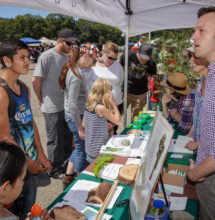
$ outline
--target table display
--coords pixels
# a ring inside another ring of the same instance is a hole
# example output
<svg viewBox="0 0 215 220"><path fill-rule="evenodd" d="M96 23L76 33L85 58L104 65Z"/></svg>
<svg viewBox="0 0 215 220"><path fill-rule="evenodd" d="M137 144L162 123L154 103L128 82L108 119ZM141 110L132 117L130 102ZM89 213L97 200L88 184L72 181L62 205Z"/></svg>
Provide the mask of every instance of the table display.
<svg viewBox="0 0 215 220"><path fill-rule="evenodd" d="M148 118L146 124L142 125L143 130L131 128L125 128L121 135L114 136L110 139L101 152L107 152L114 158L97 172L93 171L96 161L94 160L77 178L48 208L49 210L56 206L70 205L92 219L106 219L119 219L128 220L131 212L131 217L135 220L144 219L148 206L151 200L151 196L166 158L166 166L172 161L182 159L180 158L174 158L174 153L167 152L169 146L174 132L171 126L159 111L155 118ZM197 213L198 201L188 199L186 209L191 214L196 217ZM106 189L112 187L116 179L120 180L117 183L118 192L117 197L114 193L110 195ZM81 196L73 194L75 189L77 193L85 194L84 202L81 202L79 209L77 207L77 200L73 199ZM115 199L110 208L105 199L104 193L110 197L115 197ZM187 163L189 158L192 158L192 154L188 157L184 153L182 160ZM93 209L88 205L92 206L92 201L99 201L100 207L93 205ZM109 186L105 189L100 190L99 183L104 183L100 186ZM122 155L116 150L123 148ZM131 149L135 149L136 154L135 153L131 154ZM81 181L91 181L89 182L79 182ZM185 185L185 194L187 191ZM195 207L193 210L190 206ZM95 172L97 177L94 176ZM87 186L84 188L80 187ZM92 183L92 188L90 187Z"/></svg>

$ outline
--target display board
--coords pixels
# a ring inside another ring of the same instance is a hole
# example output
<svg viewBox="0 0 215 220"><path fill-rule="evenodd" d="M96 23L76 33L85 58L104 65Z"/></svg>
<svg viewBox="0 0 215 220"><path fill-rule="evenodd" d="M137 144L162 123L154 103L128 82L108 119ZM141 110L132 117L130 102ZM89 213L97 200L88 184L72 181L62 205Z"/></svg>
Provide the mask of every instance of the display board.
<svg viewBox="0 0 215 220"><path fill-rule="evenodd" d="M174 132L173 128L159 110L156 114L154 125L151 137L148 144L145 154L142 158L141 163L135 183L130 202L130 211L132 220L137 220L144 219L150 199L152 191L156 183L164 162L170 142L173 136Z"/></svg>

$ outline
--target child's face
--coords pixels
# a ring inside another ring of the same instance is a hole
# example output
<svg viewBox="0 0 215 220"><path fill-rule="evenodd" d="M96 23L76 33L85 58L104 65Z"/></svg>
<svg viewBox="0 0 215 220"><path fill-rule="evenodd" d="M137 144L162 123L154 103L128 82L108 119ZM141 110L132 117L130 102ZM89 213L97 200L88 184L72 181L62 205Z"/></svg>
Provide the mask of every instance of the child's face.
<svg viewBox="0 0 215 220"><path fill-rule="evenodd" d="M22 173L13 184L8 183L7 187L5 192L6 194L4 198L5 201L2 201L2 203L6 205L6 204L10 204L19 196L22 191L23 185L24 185L24 181L26 174L27 168L27 164L25 164L25 167L24 165Z"/></svg>
<svg viewBox="0 0 215 220"><path fill-rule="evenodd" d="M10 66L12 71L16 74L23 75L27 74L29 69L30 62L29 57L29 53L27 49L19 49L21 50L17 50L17 54L13 56L13 59L7 58L8 59L7 63L8 63L12 66Z"/></svg>
<svg viewBox="0 0 215 220"><path fill-rule="evenodd" d="M87 54L84 55L79 58L79 64L81 68L87 69L91 68L94 64L94 58L91 56Z"/></svg>

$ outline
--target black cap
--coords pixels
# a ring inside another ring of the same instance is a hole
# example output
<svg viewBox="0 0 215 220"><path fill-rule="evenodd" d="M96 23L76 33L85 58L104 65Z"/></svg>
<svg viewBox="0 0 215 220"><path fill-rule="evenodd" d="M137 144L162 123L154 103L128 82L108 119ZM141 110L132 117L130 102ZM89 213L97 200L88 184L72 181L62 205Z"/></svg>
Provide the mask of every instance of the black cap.
<svg viewBox="0 0 215 220"><path fill-rule="evenodd" d="M58 38L63 38L67 41L74 42L78 41L78 39L76 35L72 29L64 29L60 31L58 35Z"/></svg>
<svg viewBox="0 0 215 220"><path fill-rule="evenodd" d="M143 59L150 60L151 59L152 51L152 47L151 46L146 44L142 44L139 49L138 51L140 55L141 58Z"/></svg>

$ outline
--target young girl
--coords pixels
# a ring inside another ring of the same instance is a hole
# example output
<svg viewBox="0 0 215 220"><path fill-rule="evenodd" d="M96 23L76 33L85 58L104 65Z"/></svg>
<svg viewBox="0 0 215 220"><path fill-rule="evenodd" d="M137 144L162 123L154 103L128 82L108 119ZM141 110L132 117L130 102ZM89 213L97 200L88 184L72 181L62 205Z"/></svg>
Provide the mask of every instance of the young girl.
<svg viewBox="0 0 215 220"><path fill-rule="evenodd" d="M102 145L106 144L109 138L109 122L110 122L116 125L119 125L121 121L121 116L116 104L113 99L112 92L112 87L110 83L106 79L99 78L93 83L91 91L88 96L86 109L84 115L83 126L85 129L85 148L87 156L86 159L88 163L91 163L99 154Z"/></svg>
<svg viewBox="0 0 215 220"><path fill-rule="evenodd" d="M0 142L0 219L3 220L18 220L19 218L9 211L3 207L12 203L13 203L20 194L22 191L25 175L26 177L27 166L25 153L17 146L13 144L10 143ZM41 217L41 219L47 220L50 219L49 214L45 211L44 211ZM29 217L26 219L31 219L31 215L29 212Z"/></svg>
<svg viewBox="0 0 215 220"><path fill-rule="evenodd" d="M86 161L85 147L84 138L84 133L81 121L83 117L84 112L86 103L86 90L84 81L82 75L81 75L83 70L88 69L95 63L95 58L94 60L93 54L90 48L93 49L93 47L90 47L89 50L86 50L83 44L80 49L78 48L73 48L68 61L64 66L61 73L59 80L60 86L64 91L64 99L65 119L67 123L69 128L73 134L75 145L75 149L69 158L69 162L67 167L66 174L63 178L63 187L66 188L75 178L77 174L85 169L86 165L85 161Z"/></svg>

